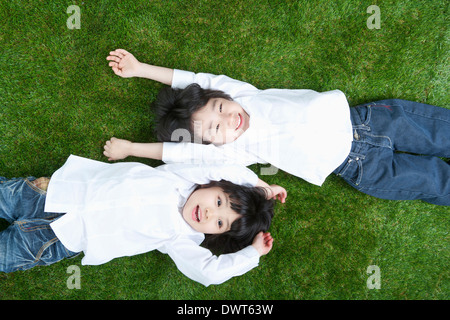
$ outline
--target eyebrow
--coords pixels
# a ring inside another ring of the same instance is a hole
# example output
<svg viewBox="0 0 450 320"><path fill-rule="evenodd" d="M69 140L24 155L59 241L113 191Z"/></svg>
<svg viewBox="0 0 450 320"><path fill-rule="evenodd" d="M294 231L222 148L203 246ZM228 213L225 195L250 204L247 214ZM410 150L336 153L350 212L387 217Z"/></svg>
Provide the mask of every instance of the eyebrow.
<svg viewBox="0 0 450 320"><path fill-rule="evenodd" d="M224 194L226 202L226 206L228 207L229 205L229 201L228 196L225 192Z"/></svg>
<svg viewBox="0 0 450 320"><path fill-rule="evenodd" d="M211 110L212 109L213 112L215 110L217 102L217 99L214 99L213 102ZM211 121L209 126L209 130L213 129L212 128L212 121Z"/></svg>
<svg viewBox="0 0 450 320"><path fill-rule="evenodd" d="M225 204L227 208L229 206L229 202L228 195L224 193L225 197L226 204ZM232 223L229 222L229 218L227 216L227 230L230 230ZM231 210L231 205L230 208Z"/></svg>

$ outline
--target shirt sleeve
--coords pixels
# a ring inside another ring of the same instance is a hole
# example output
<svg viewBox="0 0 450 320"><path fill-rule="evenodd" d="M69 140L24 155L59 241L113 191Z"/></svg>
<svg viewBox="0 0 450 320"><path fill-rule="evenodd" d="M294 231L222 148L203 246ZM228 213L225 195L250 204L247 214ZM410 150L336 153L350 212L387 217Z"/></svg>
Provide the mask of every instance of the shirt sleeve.
<svg viewBox="0 0 450 320"><path fill-rule="evenodd" d="M207 89L220 90L230 95L233 99L249 95L259 90L251 84L231 78L225 75L216 75L208 73L197 73L175 69L173 74L172 87L182 89L193 83L199 84L202 88Z"/></svg>
<svg viewBox="0 0 450 320"><path fill-rule="evenodd" d="M168 164L158 167L158 170L168 171L176 175L183 180L189 182L189 184L206 184L212 181L226 180L239 185L247 185L256 186L259 177L251 170L244 166L234 165L194 165L179 163L174 164Z"/></svg>
<svg viewBox="0 0 450 320"><path fill-rule="evenodd" d="M186 142L164 142L163 145L162 161L166 163L179 163L202 164L222 164L229 165L234 164L244 166L248 166L255 163L265 163L265 161L249 153L242 150L232 143L220 146L216 146L212 144L207 145L203 144Z"/></svg>
<svg viewBox="0 0 450 320"><path fill-rule="evenodd" d="M177 240L168 247L167 253L175 263L178 269L185 275L191 279L200 283L206 286L213 284L220 284L228 280L233 277L242 275L257 266L259 262L259 254L253 246L249 246L235 253L216 256L212 254L210 250L200 246L192 240L183 238Z"/></svg>

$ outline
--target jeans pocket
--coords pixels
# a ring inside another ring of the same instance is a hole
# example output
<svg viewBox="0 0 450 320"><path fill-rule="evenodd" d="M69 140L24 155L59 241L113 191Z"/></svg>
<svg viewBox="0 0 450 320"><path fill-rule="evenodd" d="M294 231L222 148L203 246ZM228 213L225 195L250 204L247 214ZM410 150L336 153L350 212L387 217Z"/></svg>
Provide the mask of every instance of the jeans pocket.
<svg viewBox="0 0 450 320"><path fill-rule="evenodd" d="M352 185L357 189L360 184L362 179L363 173L362 158L359 156L354 156L350 155L348 159L346 164L342 170L338 173L338 176L340 176L346 181Z"/></svg>
<svg viewBox="0 0 450 320"><path fill-rule="evenodd" d="M351 108L351 110L352 124L354 129L358 129L369 132L371 131L370 124L370 123L372 116L372 104L368 104L366 105L362 105L355 107Z"/></svg>
<svg viewBox="0 0 450 320"><path fill-rule="evenodd" d="M45 190L40 188L36 186L36 182L38 181L42 181L44 184L48 185L49 179L47 178L40 178L36 179L32 178L26 178L25 181L28 186L34 191L41 195L46 195L46 187ZM33 180L30 180L31 179Z"/></svg>
<svg viewBox="0 0 450 320"><path fill-rule="evenodd" d="M54 246L58 244L59 240L54 233L49 224L51 221L43 219L36 219L32 220L24 220L15 222L14 224L19 232L16 236L19 243L16 243L15 253L16 261L15 271L20 270L25 270L33 267L37 265L48 265L60 260L65 257L65 253Z"/></svg>

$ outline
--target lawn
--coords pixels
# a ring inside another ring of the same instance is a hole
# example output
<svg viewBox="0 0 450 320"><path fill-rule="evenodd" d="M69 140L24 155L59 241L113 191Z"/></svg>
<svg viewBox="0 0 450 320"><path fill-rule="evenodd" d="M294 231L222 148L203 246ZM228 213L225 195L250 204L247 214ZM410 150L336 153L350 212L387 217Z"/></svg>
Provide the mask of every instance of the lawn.
<svg viewBox="0 0 450 320"><path fill-rule="evenodd" d="M173 68L227 75L249 82L260 88L307 88L319 91L340 89L347 95L350 105L387 98L403 98L450 108L449 85L449 3L445 0L423 1L376 0L228 1L131 1L12 1L0 0L0 177L48 176L62 165L70 153L106 162L102 152L104 142L113 136L142 142L155 141L151 103L163 85L144 79L125 79L114 76L105 59L111 49L125 48L142 61ZM181 274L168 256L155 252L117 259L100 266L81 266L81 256L49 266L10 274L0 274L0 299L214 299L335 300L339 299L440 300L450 299L449 276L449 209L416 201L385 201L359 193L337 177L331 175L321 188L280 171L276 175L262 176L268 183L282 184L288 191L287 203L279 204L270 230L275 239L273 251L260 259L260 266L221 285L204 287ZM72 265L80 266L82 289L69 289L67 268ZM81 9L80 29L68 29L66 21L72 15L66 11L71 4ZM366 13L370 4L380 7L380 29L369 29L366 22L373 13ZM379 266L381 289L370 289L367 285L369 266ZM161 162L129 158L125 161L140 161L156 167ZM252 165L251 169L259 173L262 165ZM6 221L0 220L0 230L7 227Z"/></svg>

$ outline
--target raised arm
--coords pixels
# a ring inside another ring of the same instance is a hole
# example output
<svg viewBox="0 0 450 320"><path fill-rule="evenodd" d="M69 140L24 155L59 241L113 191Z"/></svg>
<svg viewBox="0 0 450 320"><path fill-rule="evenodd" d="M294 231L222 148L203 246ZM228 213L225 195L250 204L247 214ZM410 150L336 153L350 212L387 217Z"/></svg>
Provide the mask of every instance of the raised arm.
<svg viewBox="0 0 450 320"><path fill-rule="evenodd" d="M253 244L237 252L228 254L223 254L218 256L214 255L207 249L196 244L189 240L181 239L176 240L173 245L167 248L167 252L177 266L180 271L188 277L206 286L213 284L219 284L224 282L233 277L241 275L249 271L258 265L260 256L268 254L272 248L273 243L273 239L270 234L261 232L254 239Z"/></svg>
<svg viewBox="0 0 450 320"><path fill-rule="evenodd" d="M120 160L130 156L149 158L152 159L159 160L163 159L162 158L163 143L135 143L127 140L119 139L113 137L105 143L104 150L103 154L108 157L108 160Z"/></svg>
<svg viewBox="0 0 450 320"><path fill-rule="evenodd" d="M115 74L119 76L124 78L133 77L138 77L145 78L160 82L167 85L172 85L173 73L173 69L157 66L152 65L140 62L134 57L134 55L123 49L117 49L110 52L109 56L106 58L109 62L109 66L111 67Z"/></svg>

